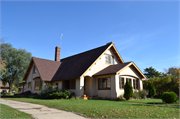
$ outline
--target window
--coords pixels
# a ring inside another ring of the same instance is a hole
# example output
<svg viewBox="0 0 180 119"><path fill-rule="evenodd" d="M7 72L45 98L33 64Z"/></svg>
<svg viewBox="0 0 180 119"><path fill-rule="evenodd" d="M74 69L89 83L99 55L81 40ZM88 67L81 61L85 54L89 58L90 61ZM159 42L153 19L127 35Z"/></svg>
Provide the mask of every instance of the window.
<svg viewBox="0 0 180 119"><path fill-rule="evenodd" d="M106 54L105 57L105 62L109 64L114 64L114 57L110 55Z"/></svg>
<svg viewBox="0 0 180 119"><path fill-rule="evenodd" d="M104 89L111 89L111 88L110 84L111 86L110 82L110 78L99 78L98 81L98 88L99 90Z"/></svg>
<svg viewBox="0 0 180 119"><path fill-rule="evenodd" d="M38 72L37 71L37 68L34 66L33 74L34 73Z"/></svg>
<svg viewBox="0 0 180 119"><path fill-rule="evenodd" d="M58 83L56 83L56 90L58 90Z"/></svg>
<svg viewBox="0 0 180 119"><path fill-rule="evenodd" d="M119 87L120 89L124 89L124 78L123 77L119 77Z"/></svg>
<svg viewBox="0 0 180 119"><path fill-rule="evenodd" d="M72 80L67 80L63 81L63 89L75 89L76 81L75 79L70 79Z"/></svg>
<svg viewBox="0 0 180 119"><path fill-rule="evenodd" d="M133 89L139 89L139 80L137 79L133 79Z"/></svg>
<svg viewBox="0 0 180 119"><path fill-rule="evenodd" d="M140 80L136 79L136 89L139 89L139 81Z"/></svg>
<svg viewBox="0 0 180 119"><path fill-rule="evenodd" d="M28 88L31 88L31 82L28 82Z"/></svg>
<svg viewBox="0 0 180 119"><path fill-rule="evenodd" d="M34 90L40 90L41 84L41 80L35 80L35 85Z"/></svg>
<svg viewBox="0 0 180 119"><path fill-rule="evenodd" d="M131 78L126 78L126 80L128 80L132 86L132 82Z"/></svg>
<svg viewBox="0 0 180 119"><path fill-rule="evenodd" d="M136 89L136 79L133 79L133 89Z"/></svg>

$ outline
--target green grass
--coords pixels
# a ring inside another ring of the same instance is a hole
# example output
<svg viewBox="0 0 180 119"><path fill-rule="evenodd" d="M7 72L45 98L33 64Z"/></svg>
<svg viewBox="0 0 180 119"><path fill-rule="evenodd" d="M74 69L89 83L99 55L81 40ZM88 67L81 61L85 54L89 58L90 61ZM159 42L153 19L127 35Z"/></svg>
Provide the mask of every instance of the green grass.
<svg viewBox="0 0 180 119"><path fill-rule="evenodd" d="M163 103L162 99L145 99L147 100L141 99L143 100L129 100L128 102L142 103L147 104L154 104L158 105L156 104L161 105L166 105L179 106L179 101L178 103L174 102L176 103Z"/></svg>
<svg viewBox="0 0 180 119"><path fill-rule="evenodd" d="M29 98L5 98L8 99L19 101L32 103L44 105L49 107L56 108L62 110L70 111L71 112L75 112L84 115L88 117L95 118L179 118L179 107L169 107L165 106L151 105L134 103L123 101L118 101L98 100L44 100Z"/></svg>
<svg viewBox="0 0 180 119"><path fill-rule="evenodd" d="M23 119L27 119L28 118L33 119L33 117L29 114L19 111L6 105L2 104L0 104L1 109L1 113L0 114L1 114L0 118L5 119L16 118L20 119L19 118Z"/></svg>

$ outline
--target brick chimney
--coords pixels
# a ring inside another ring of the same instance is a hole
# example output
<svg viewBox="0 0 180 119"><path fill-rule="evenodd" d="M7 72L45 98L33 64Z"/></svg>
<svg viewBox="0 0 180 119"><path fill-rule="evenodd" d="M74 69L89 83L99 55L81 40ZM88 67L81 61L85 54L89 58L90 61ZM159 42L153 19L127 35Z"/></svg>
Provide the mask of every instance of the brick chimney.
<svg viewBox="0 0 180 119"><path fill-rule="evenodd" d="M60 61L60 52L61 48L58 46L56 46L55 51L55 61Z"/></svg>

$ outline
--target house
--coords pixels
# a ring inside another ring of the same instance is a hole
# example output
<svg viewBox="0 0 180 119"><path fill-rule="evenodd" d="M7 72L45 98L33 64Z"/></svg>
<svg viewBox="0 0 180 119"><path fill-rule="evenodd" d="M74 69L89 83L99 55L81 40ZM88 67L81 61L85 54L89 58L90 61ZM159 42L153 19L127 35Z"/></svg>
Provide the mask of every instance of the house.
<svg viewBox="0 0 180 119"><path fill-rule="evenodd" d="M9 92L9 84L7 82L6 85L3 85L3 83L1 79L0 81L0 92L4 91L2 90L7 90L5 91ZM13 85L12 83L12 87L16 87Z"/></svg>
<svg viewBox="0 0 180 119"><path fill-rule="evenodd" d="M146 78L136 65L132 62L124 62L122 58L115 47L114 43L110 42L103 46L81 53L65 58L60 60L60 52L61 48L57 46L55 49L55 61L48 60L34 57L33 56L31 60L28 68L23 79L26 83L23 86L25 91L30 91L33 93L41 93L41 88L45 88L46 85L49 84L56 86L59 91L65 89L75 93L76 96L82 96L84 93L88 96L94 96L110 98L116 98L120 95L123 95L124 91L124 87L126 80L130 81L132 85L134 90L143 89L142 80Z"/></svg>

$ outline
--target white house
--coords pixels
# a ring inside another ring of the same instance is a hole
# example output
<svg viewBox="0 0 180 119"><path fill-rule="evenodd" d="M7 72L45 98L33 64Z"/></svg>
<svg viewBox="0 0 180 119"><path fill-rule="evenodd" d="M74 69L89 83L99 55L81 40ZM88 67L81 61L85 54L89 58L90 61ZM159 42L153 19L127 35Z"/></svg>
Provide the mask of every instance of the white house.
<svg viewBox="0 0 180 119"><path fill-rule="evenodd" d="M136 65L132 62L124 62L120 55L115 47L113 41L105 45L85 52L68 57L60 60L60 47L56 47L55 56L55 61L32 57L28 68L23 79L26 82L24 86L25 91L30 91L33 93L40 93L40 88L45 86L45 84L49 83L58 87L58 90L62 90L65 89L75 93L76 96L81 96L84 94L91 97L95 96L102 97L112 98L116 98L124 93L124 87L126 80L130 81L132 85L134 90L143 89L142 80L146 78Z"/></svg>

